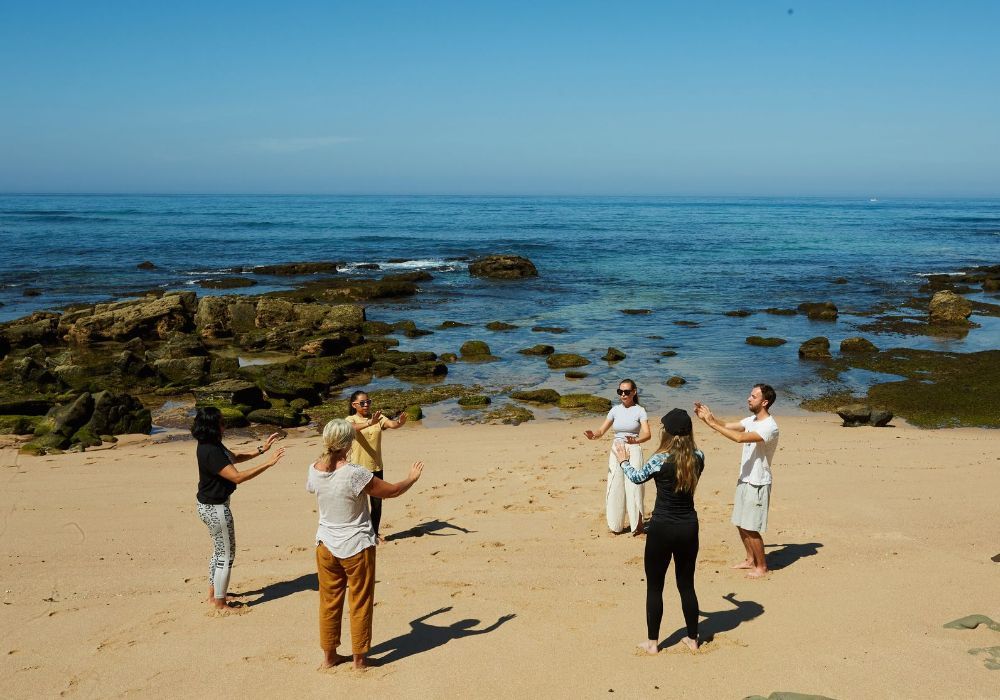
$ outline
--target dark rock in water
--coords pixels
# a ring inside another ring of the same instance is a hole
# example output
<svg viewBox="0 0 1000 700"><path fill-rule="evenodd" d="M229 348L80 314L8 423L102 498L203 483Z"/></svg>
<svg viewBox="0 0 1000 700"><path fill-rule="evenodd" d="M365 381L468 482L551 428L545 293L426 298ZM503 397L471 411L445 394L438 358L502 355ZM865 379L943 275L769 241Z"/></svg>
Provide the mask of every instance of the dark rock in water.
<svg viewBox="0 0 1000 700"><path fill-rule="evenodd" d="M365 321L361 327L361 332L366 336L385 336L392 332L394 329L392 324L379 321Z"/></svg>
<svg viewBox="0 0 1000 700"><path fill-rule="evenodd" d="M668 357L675 357L678 353L674 350L664 350L659 353L661 357L667 358Z"/></svg>
<svg viewBox="0 0 1000 700"><path fill-rule="evenodd" d="M700 323L695 321L685 320L676 320L672 322L676 325L684 327L699 327Z"/></svg>
<svg viewBox="0 0 1000 700"><path fill-rule="evenodd" d="M983 291L988 292L993 292L1000 291L1000 278L990 278L983 280L982 287Z"/></svg>
<svg viewBox="0 0 1000 700"><path fill-rule="evenodd" d="M449 320L445 320L437 327L440 329L448 329L462 327L468 327L471 325L465 323L454 321Z"/></svg>
<svg viewBox="0 0 1000 700"><path fill-rule="evenodd" d="M245 277L226 277L224 278L217 278L201 280L197 283L200 287L210 289L230 289L251 287L257 284L255 280Z"/></svg>
<svg viewBox="0 0 1000 700"><path fill-rule="evenodd" d="M512 392L510 397L516 400L534 403L545 404L558 404L561 395L556 391L551 389L533 389L531 390L521 390Z"/></svg>
<svg viewBox="0 0 1000 700"><path fill-rule="evenodd" d="M601 359L604 361L617 362L626 359L626 354L619 349L610 346L605 354Z"/></svg>
<svg viewBox="0 0 1000 700"><path fill-rule="evenodd" d="M847 278L843 277L838 277L834 279L833 278L833 283L836 284L846 284L850 281Z"/></svg>
<svg viewBox="0 0 1000 700"><path fill-rule="evenodd" d="M730 317L748 317L754 313L752 311L743 309L733 310L725 312L724 315Z"/></svg>
<svg viewBox="0 0 1000 700"><path fill-rule="evenodd" d="M570 370L565 372L564 376L568 379L574 380L575 379L583 379L589 376L588 373L576 370Z"/></svg>
<svg viewBox="0 0 1000 700"><path fill-rule="evenodd" d="M553 346L545 344L538 344L531 347L522 349L517 351L520 354L532 356L545 356L553 354L556 350Z"/></svg>
<svg viewBox="0 0 1000 700"><path fill-rule="evenodd" d="M252 411L247 415L247 419L252 422L278 426L283 428L298 427L307 424L309 418L299 411L289 406L285 407L274 407L266 409L259 409Z"/></svg>
<svg viewBox="0 0 1000 700"><path fill-rule="evenodd" d="M290 276L323 273L336 273L339 268L346 264L342 261L322 261L320 262L311 262L285 263L272 265L258 266L253 268L254 273L261 274L283 276Z"/></svg>
<svg viewBox="0 0 1000 700"><path fill-rule="evenodd" d="M193 388L193 392L196 400L196 406L229 405L243 405L255 408L264 408L267 404L261 390L256 384L245 380L235 379L228 379L219 381L205 386Z"/></svg>
<svg viewBox="0 0 1000 700"><path fill-rule="evenodd" d="M149 270L156 269L156 265L152 262L147 260L142 262L137 265L137 269L144 270Z"/></svg>
<svg viewBox="0 0 1000 700"><path fill-rule="evenodd" d="M675 375L666 380L666 385L675 388L679 387L687 383L683 377Z"/></svg>
<svg viewBox="0 0 1000 700"><path fill-rule="evenodd" d="M841 418L845 427L853 427L861 425L867 425L871 416L871 408L863 404L852 404L839 407L835 410Z"/></svg>
<svg viewBox="0 0 1000 700"><path fill-rule="evenodd" d="M816 337L802 343L798 351L800 359L811 360L826 360L832 358L829 350L830 346L829 340L825 337Z"/></svg>
<svg viewBox="0 0 1000 700"><path fill-rule="evenodd" d="M590 361L580 355L571 353L557 353L547 356L546 363L551 369L560 369L584 366L590 364Z"/></svg>
<svg viewBox="0 0 1000 700"><path fill-rule="evenodd" d="M489 396L478 394L476 395L472 395L460 397L458 400L458 405L467 408L477 408L486 406L491 404L491 400Z"/></svg>
<svg viewBox="0 0 1000 700"><path fill-rule="evenodd" d="M970 301L950 291L941 291L934 294L929 304L929 324L945 326L962 326L966 327L970 325L968 319L972 312L972 305Z"/></svg>
<svg viewBox="0 0 1000 700"><path fill-rule="evenodd" d="M515 280L539 276L536 267L529 259L520 256L510 255L491 255L476 259L469 264L469 275L493 279Z"/></svg>
<svg viewBox="0 0 1000 700"><path fill-rule="evenodd" d="M443 362L448 363L452 363L458 361L458 356L454 353L442 353L438 358Z"/></svg>
<svg viewBox="0 0 1000 700"><path fill-rule="evenodd" d="M606 413L612 408L612 402L605 398L589 394L567 394L561 396L558 403L559 407L565 409L579 409L593 413Z"/></svg>
<svg viewBox="0 0 1000 700"><path fill-rule="evenodd" d="M22 295L25 297L36 297L41 296L42 292L39 288L27 288L23 290Z"/></svg>
<svg viewBox="0 0 1000 700"><path fill-rule="evenodd" d="M360 263L354 266L356 269L369 270L380 270L381 266L376 263Z"/></svg>
<svg viewBox="0 0 1000 700"><path fill-rule="evenodd" d="M533 326L531 329L532 332L543 332L547 333L560 334L568 332L567 328L558 327L542 326Z"/></svg>
<svg viewBox="0 0 1000 700"><path fill-rule="evenodd" d="M750 336L745 339L746 344L761 347L776 347L785 344L787 340L777 337L772 337Z"/></svg>
<svg viewBox="0 0 1000 700"><path fill-rule="evenodd" d="M504 331L511 330L519 328L515 325L500 321L493 321L486 324L485 328L492 331Z"/></svg>
<svg viewBox="0 0 1000 700"><path fill-rule="evenodd" d="M464 342L460 349L461 358L466 361L490 361L496 359L491 353L489 346L485 342L477 340L472 340Z"/></svg>
<svg viewBox="0 0 1000 700"><path fill-rule="evenodd" d="M851 337L840 341L840 353L866 353L877 352L878 348L870 341L862 337Z"/></svg>
<svg viewBox="0 0 1000 700"><path fill-rule="evenodd" d="M838 308L831 302L806 302L798 305L798 310L805 313L810 320L836 321L838 314Z"/></svg>
<svg viewBox="0 0 1000 700"><path fill-rule="evenodd" d="M767 313L772 315L789 316L797 315L797 311L793 309L789 309L775 308L771 307L764 310L766 314Z"/></svg>
<svg viewBox="0 0 1000 700"><path fill-rule="evenodd" d="M444 377L448 372L447 366L444 362L438 361L429 361L408 365L399 366L393 374L396 378L404 380L420 380Z"/></svg>
<svg viewBox="0 0 1000 700"><path fill-rule="evenodd" d="M647 315L652 313L652 309L621 309L621 313L628 315Z"/></svg>
<svg viewBox="0 0 1000 700"><path fill-rule="evenodd" d="M434 279L433 275L425 271L411 271L392 274L383 276L380 281L384 283L387 282L410 282L412 283L425 281L429 281Z"/></svg>

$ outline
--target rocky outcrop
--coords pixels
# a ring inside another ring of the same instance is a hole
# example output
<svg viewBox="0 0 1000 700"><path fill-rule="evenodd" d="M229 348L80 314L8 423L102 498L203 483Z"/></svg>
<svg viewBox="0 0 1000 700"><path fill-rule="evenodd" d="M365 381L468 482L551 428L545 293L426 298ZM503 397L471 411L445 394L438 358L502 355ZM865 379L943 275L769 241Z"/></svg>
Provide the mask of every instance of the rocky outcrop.
<svg viewBox="0 0 1000 700"><path fill-rule="evenodd" d="M893 417L892 413L886 410L880 409L874 409L868 405L859 403L841 406L836 409L837 414L841 417L844 427L853 427L865 425L870 425L878 427L883 427L889 424Z"/></svg>
<svg viewBox="0 0 1000 700"><path fill-rule="evenodd" d="M831 359L829 340L825 337L816 337L802 343L798 351L799 358L806 360L824 360Z"/></svg>
<svg viewBox="0 0 1000 700"><path fill-rule="evenodd" d="M556 391L552 389L532 389L530 390L521 390L512 392L510 397L516 400L532 403L557 405L560 399L560 394Z"/></svg>
<svg viewBox="0 0 1000 700"><path fill-rule="evenodd" d="M779 347L787 342L784 338L777 337L748 336L745 340L746 344L759 347Z"/></svg>
<svg viewBox="0 0 1000 700"><path fill-rule="evenodd" d="M0 355L6 355L10 349L19 348L26 348L36 345L49 346L58 342L59 338L58 329L60 315L55 313L43 312L36 312L26 317L12 321L0 324Z"/></svg>
<svg viewBox="0 0 1000 700"><path fill-rule="evenodd" d="M80 316L67 316L61 319L60 328L66 340L72 343L87 344L102 341L122 341L137 337L142 339L161 340L178 331L186 331L193 327L193 318L197 307L196 295L192 292L171 293L157 298L95 305L92 313Z"/></svg>
<svg viewBox="0 0 1000 700"><path fill-rule="evenodd" d="M133 396L110 391L104 391L94 394L84 392L68 403L52 407L43 419L38 420L34 428L32 440L22 448L26 453L39 454L53 450L64 450L73 446L81 448L100 445L105 438L118 434L131 433L149 433L152 424L150 412Z"/></svg>
<svg viewBox="0 0 1000 700"><path fill-rule="evenodd" d="M317 262L294 262L271 265L257 266L252 269L255 274L260 274L280 276L293 276L322 273L332 274L337 272L339 268L346 264L342 261L319 261Z"/></svg>
<svg viewBox="0 0 1000 700"><path fill-rule="evenodd" d="M469 272L471 276L503 280L516 280L539 276L536 267L530 260L524 257L513 255L491 255L476 259L469 264Z"/></svg>
<svg viewBox="0 0 1000 700"><path fill-rule="evenodd" d="M878 352L878 348L870 341L865 338L859 336L857 337L852 337L842 340L839 347L841 353L871 353Z"/></svg>
<svg viewBox="0 0 1000 700"><path fill-rule="evenodd" d="M475 340L465 341L461 347L459 353L462 360L469 362L476 362L491 361L499 359L492 355L488 344L483 341Z"/></svg>
<svg viewBox="0 0 1000 700"><path fill-rule="evenodd" d="M930 302L929 309L929 323L933 325L946 326L967 327L971 325L969 321L972 311L972 305L970 301L950 291L945 290L935 293Z"/></svg>
<svg viewBox="0 0 1000 700"><path fill-rule="evenodd" d="M613 347L609 347L606 353L601 359L608 362L617 362L626 359L626 354L620 349Z"/></svg>
<svg viewBox="0 0 1000 700"><path fill-rule="evenodd" d="M589 394L567 394L561 396L558 403L559 407L565 409L577 409L593 413L607 413L612 408L612 402L605 398Z"/></svg>

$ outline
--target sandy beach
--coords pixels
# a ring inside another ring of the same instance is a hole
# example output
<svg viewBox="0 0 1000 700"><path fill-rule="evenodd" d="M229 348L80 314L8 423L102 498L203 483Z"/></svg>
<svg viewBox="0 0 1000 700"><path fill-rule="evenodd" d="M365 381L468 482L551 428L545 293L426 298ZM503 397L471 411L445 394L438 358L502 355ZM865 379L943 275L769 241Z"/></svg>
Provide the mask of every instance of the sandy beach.
<svg viewBox="0 0 1000 700"><path fill-rule="evenodd" d="M311 429L289 433L285 461L239 489L233 498L238 551L231 589L247 605L227 617L213 617L204 601L210 540L195 511L194 441L128 436L111 449L33 458L3 448L0 532L4 555L0 615L0 695L7 697L272 697L279 696L494 697L532 694L560 697L741 697L783 690L842 698L996 697L1000 675L986 661L1000 661L1000 632L944 629L944 623L973 613L999 620L997 502L1000 485L1000 432L974 429L842 428L836 416L781 417L782 429L766 543L773 572L756 582L729 568L742 554L729 515L738 463L738 447L697 424L695 435L708 463L696 496L702 531L697 580L704 645L696 655L678 644L684 625L669 572L661 637L671 646L653 658L634 651L644 636L643 539L607 533L603 512L607 441L589 443L581 433L598 419L431 429L412 424L385 437L387 479L400 478L415 457L428 463L422 480L403 498L386 503L383 528L389 539L379 550L372 657L383 665L361 673L345 666L319 673L314 545L315 502L303 489L306 467L318 452L319 439ZM228 440L234 449L256 441Z"/></svg>

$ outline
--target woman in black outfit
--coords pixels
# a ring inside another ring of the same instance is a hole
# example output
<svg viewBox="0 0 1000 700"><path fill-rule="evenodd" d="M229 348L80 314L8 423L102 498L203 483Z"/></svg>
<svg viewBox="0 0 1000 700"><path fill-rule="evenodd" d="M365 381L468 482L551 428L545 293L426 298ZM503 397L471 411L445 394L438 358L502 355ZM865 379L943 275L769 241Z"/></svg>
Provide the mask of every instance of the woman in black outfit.
<svg viewBox="0 0 1000 700"><path fill-rule="evenodd" d="M213 554L209 561L209 585L208 602L217 609L228 608L227 591L235 554L235 526L229 503L230 497L238 485L259 475L279 461L285 451L281 448L277 449L271 460L241 472L234 465L261 455L270 450L275 441L281 437L278 433L271 434L264 443L250 453L233 453L221 443L224 427L221 411L214 407L204 407L197 410L191 431L198 442L196 453L199 471L199 481L197 495L197 509L199 516L208 528L213 544Z"/></svg>
<svg viewBox="0 0 1000 700"><path fill-rule="evenodd" d="M704 467L704 456L694 443L691 417L682 409L673 409L662 418L663 434L659 447L646 464L640 467L629 464L629 450L619 444L614 448L626 477L638 484L654 479L657 495L651 519L647 525L644 561L647 584L646 610L647 624L647 641L637 645L649 654L658 653L658 638L663 609L662 596L666 572L673 557L675 564L675 577L688 634L681 641L693 651L698 648L698 602L694 586L695 565L699 547L699 526L693 496Z"/></svg>

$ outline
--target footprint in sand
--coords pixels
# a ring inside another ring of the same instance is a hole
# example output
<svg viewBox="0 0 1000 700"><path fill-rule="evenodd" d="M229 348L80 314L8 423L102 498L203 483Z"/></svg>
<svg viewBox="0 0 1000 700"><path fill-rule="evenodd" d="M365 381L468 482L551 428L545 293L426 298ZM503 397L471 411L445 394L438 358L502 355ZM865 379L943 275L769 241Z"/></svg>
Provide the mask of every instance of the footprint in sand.
<svg viewBox="0 0 1000 700"><path fill-rule="evenodd" d="M1000 646L979 648L969 650L968 653L975 656L985 656L984 663L985 667L990 670L1000 670Z"/></svg>

